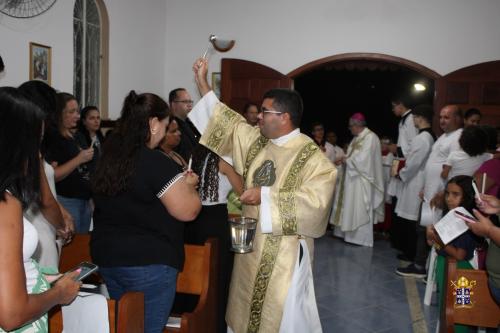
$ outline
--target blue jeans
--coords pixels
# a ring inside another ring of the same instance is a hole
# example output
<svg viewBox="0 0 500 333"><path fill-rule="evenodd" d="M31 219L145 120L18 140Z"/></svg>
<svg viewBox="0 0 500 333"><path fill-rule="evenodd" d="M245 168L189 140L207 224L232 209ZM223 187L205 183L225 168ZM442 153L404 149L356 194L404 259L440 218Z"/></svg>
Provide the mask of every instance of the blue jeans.
<svg viewBox="0 0 500 333"><path fill-rule="evenodd" d="M58 195L57 199L72 216L74 220L75 230L76 233L88 233L90 228L91 216L91 211L90 204L89 200L74 198L70 198Z"/></svg>
<svg viewBox="0 0 500 333"><path fill-rule="evenodd" d="M175 297L177 270L167 265L148 265L146 266L114 267L101 267L99 270L104 279L106 285L111 298L118 300L126 291L136 291L143 292L145 297L145 333L161 333L167 322L173 303Z"/></svg>

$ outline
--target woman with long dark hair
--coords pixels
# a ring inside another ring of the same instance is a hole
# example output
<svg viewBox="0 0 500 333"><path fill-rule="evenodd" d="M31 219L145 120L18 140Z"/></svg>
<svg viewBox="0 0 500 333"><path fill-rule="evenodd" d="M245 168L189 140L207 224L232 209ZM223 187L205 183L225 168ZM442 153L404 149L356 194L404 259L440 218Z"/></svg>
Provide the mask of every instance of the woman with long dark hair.
<svg viewBox="0 0 500 333"><path fill-rule="evenodd" d="M27 220L23 219L23 209L40 200L40 166L39 149L42 133L42 124L44 116L41 110L16 89L9 87L1 87L0 92L0 161L0 317L0 332L8 331L23 332L48 332L47 312L53 305L70 303L78 293L79 283L74 281L79 272L71 273L61 278L52 288L31 257L36 249L38 238L36 230Z"/></svg>
<svg viewBox="0 0 500 333"><path fill-rule="evenodd" d="M89 171L86 163L92 160L94 153L94 148L81 148L74 134L79 118L79 107L76 99L73 95L66 93L58 93L58 105L55 118L57 129L47 148L46 159L54 168L55 172L56 189L58 196L58 200L70 213L74 219L75 228L77 233L88 233L90 227L91 215L90 199L91 195L89 177Z"/></svg>
<svg viewBox="0 0 500 333"><path fill-rule="evenodd" d="M104 140L104 137L100 129L101 123L100 110L95 106L87 106L80 110L80 119L78 123L78 129L75 136L81 148L85 149L90 148L94 148L94 154L92 160L86 164L90 174L92 174L96 167L97 162L101 154L101 146Z"/></svg>
<svg viewBox="0 0 500 333"><path fill-rule="evenodd" d="M41 81L33 80L22 84L18 89L43 111L44 115L44 134L41 146L41 179L40 190L41 196L39 205L33 205L25 211L24 216L36 227L39 237L39 243L33 257L42 267L58 271L60 247L63 241L69 241L74 231L74 226L72 217L55 199L57 196L55 187L54 172L54 168L44 160L44 155L46 148L56 132L54 116L55 117L57 105L57 94L55 90L47 84ZM60 237L60 241L56 241L56 235Z"/></svg>
<svg viewBox="0 0 500 333"><path fill-rule="evenodd" d="M177 272L182 269L184 261L184 222L194 220L202 207L196 188L198 177L190 171L180 172L176 164L161 152L155 149L163 138L170 119L168 106L159 96L149 93L137 94L132 90L125 99L120 118L115 129L103 145L103 152L91 181L95 206L94 217L94 228L91 238L91 254L94 262L100 266L100 270L112 298L119 299L126 291L142 291L145 296L145 332L161 332L167 321L175 294Z"/></svg>

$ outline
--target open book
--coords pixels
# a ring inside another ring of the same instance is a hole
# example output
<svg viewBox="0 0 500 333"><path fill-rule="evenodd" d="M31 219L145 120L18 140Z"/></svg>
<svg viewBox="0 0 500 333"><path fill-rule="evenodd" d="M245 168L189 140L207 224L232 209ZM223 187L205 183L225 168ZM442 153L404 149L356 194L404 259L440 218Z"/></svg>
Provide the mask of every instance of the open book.
<svg viewBox="0 0 500 333"><path fill-rule="evenodd" d="M440 220L434 225L435 229L442 241L445 246L447 244L468 230L468 227L464 221L460 218L456 216L455 211L461 212L463 214L473 219L475 218L464 208L462 207L458 207L452 210L451 210Z"/></svg>

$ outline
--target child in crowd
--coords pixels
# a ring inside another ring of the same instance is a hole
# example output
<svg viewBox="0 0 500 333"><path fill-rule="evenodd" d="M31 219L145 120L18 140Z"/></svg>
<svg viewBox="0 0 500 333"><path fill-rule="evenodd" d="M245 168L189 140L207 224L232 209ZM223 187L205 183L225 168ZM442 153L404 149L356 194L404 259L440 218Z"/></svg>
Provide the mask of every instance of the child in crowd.
<svg viewBox="0 0 500 333"><path fill-rule="evenodd" d="M488 135L486 131L479 126L471 126L464 129L460 137L459 142L461 149L451 153L443 166L443 170L440 176L447 181L457 175L463 175L472 176L477 169L486 161L492 158L494 156L487 152L488 144Z"/></svg>
<svg viewBox="0 0 500 333"><path fill-rule="evenodd" d="M442 293L444 289L444 275L446 264L446 258L451 257L457 260L457 268L462 269L471 269L473 268L469 261L473 258L475 249L480 240L469 230L464 233L446 245L443 245L436 231L431 224L427 229L427 238L429 245L433 245L438 249L438 253L436 271L436 280L439 292ZM445 209L442 216L446 215L449 211L458 207L463 207L472 214L473 209L477 209L475 204L474 191L472 185L472 177L460 175L449 180L446 186L445 193ZM467 326L461 325L455 325L455 332L468 332ZM443 294L439 295L439 308L441 309L443 305Z"/></svg>

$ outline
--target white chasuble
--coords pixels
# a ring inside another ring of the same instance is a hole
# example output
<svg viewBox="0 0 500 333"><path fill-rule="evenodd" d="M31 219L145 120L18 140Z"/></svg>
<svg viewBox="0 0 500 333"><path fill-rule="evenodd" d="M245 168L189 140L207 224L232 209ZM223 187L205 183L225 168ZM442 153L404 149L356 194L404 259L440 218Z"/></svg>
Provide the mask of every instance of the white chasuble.
<svg viewBox="0 0 500 333"><path fill-rule="evenodd" d="M383 220L384 214L384 185L382 159L379 139L373 132L366 128L352 140L349 146L343 175L335 196L333 213L330 218L332 224L336 225L336 235L342 236L348 242L366 246L373 246L373 224Z"/></svg>
<svg viewBox="0 0 500 333"><path fill-rule="evenodd" d="M267 203L271 218L271 231L267 234L262 232L261 222L257 224L257 229L252 252L235 255L226 320L231 331L236 333L257 332L279 332L289 290L295 290L303 305L302 309L309 314L301 318L310 318L311 322L305 324L311 328L310 332L321 332L317 310L314 294L314 286L309 281L300 279L296 274L306 274L311 264L303 258L297 268L297 262L300 243L308 244L304 256L309 252L312 261L314 238L322 236L325 232L335 184L336 169L310 138L302 134L291 135L285 140L269 140L260 135L260 130L248 125L243 117L221 103L217 103L208 123L203 127L200 115L207 112L194 109L195 114L189 116L195 125L205 129L200 142L218 154L232 157L236 171L244 176L245 188L266 187L266 194L262 199L269 198ZM243 205L243 216L261 218L260 206ZM307 290L296 285L292 287L292 281L307 281ZM298 301L297 297L290 296L294 301ZM209 92L199 103L203 103ZM292 314L296 309L288 310Z"/></svg>

